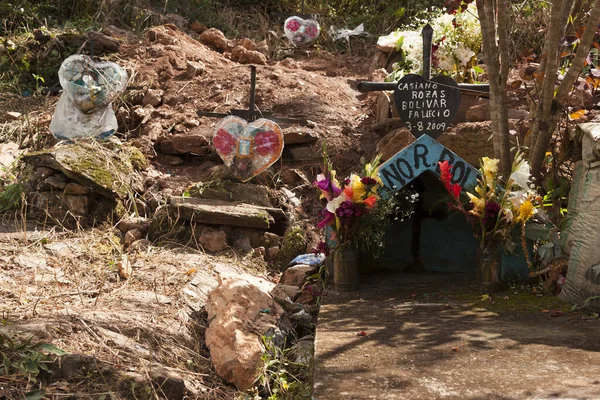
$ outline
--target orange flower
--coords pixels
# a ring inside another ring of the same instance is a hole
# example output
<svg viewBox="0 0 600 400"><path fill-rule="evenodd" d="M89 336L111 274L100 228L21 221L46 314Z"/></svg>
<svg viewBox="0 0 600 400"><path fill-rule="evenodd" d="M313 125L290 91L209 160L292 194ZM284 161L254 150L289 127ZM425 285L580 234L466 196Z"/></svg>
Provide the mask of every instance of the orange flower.
<svg viewBox="0 0 600 400"><path fill-rule="evenodd" d="M352 199L354 193L352 187L348 186L346 186L343 191L345 195L346 195L348 199Z"/></svg>
<svg viewBox="0 0 600 400"><path fill-rule="evenodd" d="M367 207L368 208L372 208L375 206L377 199L375 195L372 195L365 199L364 202Z"/></svg>

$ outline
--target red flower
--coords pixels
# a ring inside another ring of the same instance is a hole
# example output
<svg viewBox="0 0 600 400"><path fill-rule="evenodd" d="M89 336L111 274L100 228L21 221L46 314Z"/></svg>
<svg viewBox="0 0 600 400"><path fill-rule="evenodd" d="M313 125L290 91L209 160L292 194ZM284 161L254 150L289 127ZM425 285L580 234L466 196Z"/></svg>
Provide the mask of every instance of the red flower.
<svg viewBox="0 0 600 400"><path fill-rule="evenodd" d="M375 195L372 195L364 200L364 202L367 207L368 208L372 208L375 206L377 199Z"/></svg>
<svg viewBox="0 0 600 400"><path fill-rule="evenodd" d="M215 147L221 154L225 155L229 155L237 145L237 140L233 136L223 129L219 129L213 140L213 143Z"/></svg>
<svg viewBox="0 0 600 400"><path fill-rule="evenodd" d="M456 199L458 199L462 190L462 188L458 183L454 183L451 187L451 190L449 190L450 194Z"/></svg>
<svg viewBox="0 0 600 400"><path fill-rule="evenodd" d="M300 28L300 24L297 20L293 19L294 20L290 20L286 26L286 28L293 32L295 32Z"/></svg>
<svg viewBox="0 0 600 400"><path fill-rule="evenodd" d="M267 131L265 132L260 132L255 136L254 140L254 144L256 151L259 155L264 156L269 154L273 154L277 153L280 147L280 138L275 132L271 131Z"/></svg>
<svg viewBox="0 0 600 400"><path fill-rule="evenodd" d="M353 190L350 186L346 186L343 191L346 196L350 199L354 198L353 197Z"/></svg>
<svg viewBox="0 0 600 400"><path fill-rule="evenodd" d="M440 170L440 177L444 185L447 189L451 186L450 181L452 177L451 169L452 167L447 160L446 160L442 162L438 162Z"/></svg>

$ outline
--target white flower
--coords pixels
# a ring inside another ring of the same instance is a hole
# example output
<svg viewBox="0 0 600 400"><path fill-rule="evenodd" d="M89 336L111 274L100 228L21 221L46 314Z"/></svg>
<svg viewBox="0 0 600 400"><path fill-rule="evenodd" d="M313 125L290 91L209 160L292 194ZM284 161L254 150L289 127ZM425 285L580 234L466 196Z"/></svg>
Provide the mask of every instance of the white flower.
<svg viewBox="0 0 600 400"><path fill-rule="evenodd" d="M530 168L528 163L526 160L522 160L511 174L509 179L515 182L513 183L521 188L526 189L530 186L528 183L530 179Z"/></svg>
<svg viewBox="0 0 600 400"><path fill-rule="evenodd" d="M328 211L335 214L336 209L345 201L347 200L347 196L342 192L339 196L328 202L326 207L327 211Z"/></svg>
<svg viewBox="0 0 600 400"><path fill-rule="evenodd" d="M505 208L504 211L504 217L507 222L512 222L513 218L513 214L511 210L509 208Z"/></svg>
<svg viewBox="0 0 600 400"><path fill-rule="evenodd" d="M464 43L459 43L457 47L457 48L454 49L453 54L456 59L460 64L461 66L465 67L474 55L475 57L475 52L474 52L463 44Z"/></svg>
<svg viewBox="0 0 600 400"><path fill-rule="evenodd" d="M523 191L513 191L510 195L508 199L510 201L511 201L516 208L520 207L521 204L527 199L528 195L526 191L522 190Z"/></svg>

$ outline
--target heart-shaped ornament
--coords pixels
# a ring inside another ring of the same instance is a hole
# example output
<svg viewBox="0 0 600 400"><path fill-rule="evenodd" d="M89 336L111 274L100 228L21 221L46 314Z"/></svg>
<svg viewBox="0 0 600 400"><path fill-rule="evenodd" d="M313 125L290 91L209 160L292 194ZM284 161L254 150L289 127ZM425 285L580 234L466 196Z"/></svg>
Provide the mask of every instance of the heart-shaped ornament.
<svg viewBox="0 0 600 400"><path fill-rule="evenodd" d="M440 75L428 80L419 75L413 74L407 74L398 82L394 91L395 104L400 117L416 139L425 133L435 139L441 135L445 130L449 128L455 117L460 104L461 93L457 83L451 77Z"/></svg>
<svg viewBox="0 0 600 400"><path fill-rule="evenodd" d="M72 55L63 62L58 73L60 82L64 91L69 98L82 112L87 113L91 112L96 109L107 106L119 96L126 88L128 79L126 71L116 64L112 62L95 62L89 56L81 55Z"/></svg>
<svg viewBox="0 0 600 400"><path fill-rule="evenodd" d="M243 181L249 180L262 172L278 160L281 156L284 144L281 128L275 122L265 119L259 119L249 124L246 120L235 116L228 116L217 123L214 129L213 142L217 152L224 162L233 172L239 178Z"/></svg>
<svg viewBox="0 0 600 400"><path fill-rule="evenodd" d="M320 31L320 25L315 21L311 19L303 19L297 16L287 18L284 24L284 31L287 38L295 45L300 45L310 43L318 38Z"/></svg>

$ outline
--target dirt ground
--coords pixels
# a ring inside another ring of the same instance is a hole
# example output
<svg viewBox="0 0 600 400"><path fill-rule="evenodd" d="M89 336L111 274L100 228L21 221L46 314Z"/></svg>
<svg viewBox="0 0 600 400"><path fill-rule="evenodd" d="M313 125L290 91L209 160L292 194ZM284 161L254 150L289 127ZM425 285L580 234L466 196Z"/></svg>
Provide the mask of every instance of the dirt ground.
<svg viewBox="0 0 600 400"><path fill-rule="evenodd" d="M355 399L489 399L506 400L529 399L600 399L600 342L597 337L600 321L586 314L576 311L553 296L541 296L530 287L514 287L502 292L487 294L478 292L467 277L459 275L398 273L369 277L359 292L343 294L332 292L324 298L317 327L315 365L315 400Z"/></svg>

